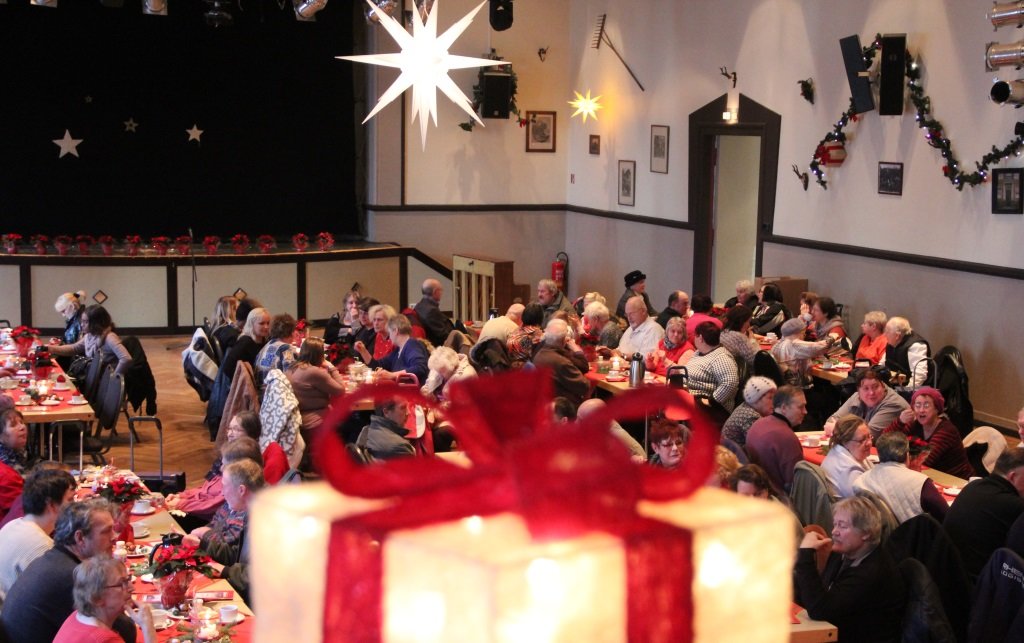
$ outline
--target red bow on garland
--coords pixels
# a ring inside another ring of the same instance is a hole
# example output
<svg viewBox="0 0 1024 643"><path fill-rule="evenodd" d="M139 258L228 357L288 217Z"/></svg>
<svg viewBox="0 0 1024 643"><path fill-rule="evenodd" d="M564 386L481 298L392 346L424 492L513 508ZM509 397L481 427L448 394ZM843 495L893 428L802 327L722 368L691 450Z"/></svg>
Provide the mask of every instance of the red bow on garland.
<svg viewBox="0 0 1024 643"><path fill-rule="evenodd" d="M598 412L569 427L554 424L550 413L551 381L548 373L534 371L517 372L454 382L446 414L461 445L474 466L466 469L437 458L404 458L373 466L358 465L350 457L336 430L360 400L400 399L426 407L433 405L414 388L383 384L362 388L358 394L336 397L317 446L317 462L325 479L343 495L396 500L389 508L340 520L331 526L324 612L325 641L344 631L347 641L381 641L383 616L382 546L388 531L510 511L522 516L535 539L550 540L601 531L621 537L627 552L628 602L628 640L690 640L692 636L692 570L690 533L673 526L641 517L636 510L637 501L684 499L702 486L712 469L718 434L684 391L663 387L640 388L616 397ZM632 463L624 446L607 430L611 420L641 418L650 410L671 408L691 418L693 433L682 465L674 471ZM672 606L653 618L651 605Z"/></svg>

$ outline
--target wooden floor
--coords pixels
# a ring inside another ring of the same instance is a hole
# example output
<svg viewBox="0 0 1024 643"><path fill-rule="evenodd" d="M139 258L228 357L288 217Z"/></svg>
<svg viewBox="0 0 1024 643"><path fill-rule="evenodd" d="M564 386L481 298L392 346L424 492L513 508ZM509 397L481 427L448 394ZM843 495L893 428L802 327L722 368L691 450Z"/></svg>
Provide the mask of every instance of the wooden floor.
<svg viewBox="0 0 1024 643"><path fill-rule="evenodd" d="M156 381L158 414L163 426L164 442L164 472L185 471L188 487L199 484L212 463L215 453L208 431L203 423L206 405L185 381L181 361L181 352L190 340L186 335L163 337L140 337ZM134 468L139 473L150 473L159 471L158 444L155 428L150 424L140 430L141 444L136 443ZM112 459L116 465L127 468L129 464L129 445L127 423L122 414L117 429L119 434L114 439L114 445L107 455L108 462Z"/></svg>

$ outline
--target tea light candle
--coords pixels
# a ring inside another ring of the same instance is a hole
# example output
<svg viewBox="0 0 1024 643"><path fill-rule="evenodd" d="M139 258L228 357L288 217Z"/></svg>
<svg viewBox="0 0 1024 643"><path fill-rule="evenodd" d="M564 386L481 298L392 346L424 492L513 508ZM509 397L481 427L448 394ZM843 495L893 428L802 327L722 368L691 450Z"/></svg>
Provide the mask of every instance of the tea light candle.
<svg viewBox="0 0 1024 643"><path fill-rule="evenodd" d="M612 359L612 363L611 367L613 371L617 371L620 370L620 360L617 356Z"/></svg>

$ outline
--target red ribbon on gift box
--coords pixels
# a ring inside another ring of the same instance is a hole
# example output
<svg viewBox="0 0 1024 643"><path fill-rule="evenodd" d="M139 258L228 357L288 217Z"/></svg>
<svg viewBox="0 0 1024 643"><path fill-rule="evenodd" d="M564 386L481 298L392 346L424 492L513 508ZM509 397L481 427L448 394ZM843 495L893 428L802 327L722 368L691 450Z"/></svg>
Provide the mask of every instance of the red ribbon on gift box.
<svg viewBox="0 0 1024 643"><path fill-rule="evenodd" d="M631 641L691 641L693 604L691 592L693 573L691 534L685 530L640 516L636 511L637 501L683 499L701 487L711 472L718 434L686 392L666 387L642 387L613 398L603 409L568 427L552 423L550 374L542 371L521 371L453 382L447 416L473 467L466 469L437 458L403 458L372 466L359 465L349 456L336 428L348 417L357 401L369 398L376 402L397 398L425 406L435 405L416 390L388 383L361 388L358 393L335 398L316 449L318 465L325 479L340 492L350 496L394 499L389 508L339 520L331 526L323 624L324 640L381 641L383 619L382 544L390 531L510 511L522 516L535 540L551 540L600 531L622 538L626 551L628 587L627 638ZM693 433L682 464L673 471L634 463L621 443L607 430L611 419L643 418L650 411L671 409L689 418Z"/></svg>

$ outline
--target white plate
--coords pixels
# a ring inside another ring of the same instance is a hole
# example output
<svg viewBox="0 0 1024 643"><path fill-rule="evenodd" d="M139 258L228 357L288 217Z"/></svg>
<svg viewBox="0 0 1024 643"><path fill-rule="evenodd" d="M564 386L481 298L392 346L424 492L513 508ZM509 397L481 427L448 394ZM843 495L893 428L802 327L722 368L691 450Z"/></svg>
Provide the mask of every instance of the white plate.
<svg viewBox="0 0 1024 643"><path fill-rule="evenodd" d="M50 399L48 400L44 400L40 402L40 405L45 406L55 406L61 404L61 400L54 400Z"/></svg>
<svg viewBox="0 0 1024 643"><path fill-rule="evenodd" d="M30 406L34 403L30 400L26 401L17 400L15 403L16 406Z"/></svg>
<svg viewBox="0 0 1024 643"><path fill-rule="evenodd" d="M77 402L73 400L69 399L67 403L70 405L83 405L88 404L88 400L83 399L83 400Z"/></svg>
<svg viewBox="0 0 1024 643"><path fill-rule="evenodd" d="M136 558L145 557L149 555L152 550L152 546L142 546L136 548L135 551L128 554L128 558Z"/></svg>
<svg viewBox="0 0 1024 643"><path fill-rule="evenodd" d="M137 531L133 534L136 539L143 538L147 537L151 533L149 528L143 525L140 530ZM134 530L134 525L133 528Z"/></svg>
<svg viewBox="0 0 1024 643"><path fill-rule="evenodd" d="M28 376L32 374L32 370L17 370L16 373L17 376Z"/></svg>
<svg viewBox="0 0 1024 643"><path fill-rule="evenodd" d="M131 514L134 515L149 515L155 512L157 510L151 506L146 510L137 510L133 507Z"/></svg>
<svg viewBox="0 0 1024 643"><path fill-rule="evenodd" d="M812 448L820 447L821 446L821 442L819 439L819 442L815 444L808 441L809 440L803 439L805 440L801 440L801 444L803 447Z"/></svg>
<svg viewBox="0 0 1024 643"><path fill-rule="evenodd" d="M222 623L218 618L218 623L224 625L236 625L242 623L245 619L245 615L240 612L237 612L236 618L233 623Z"/></svg>
<svg viewBox="0 0 1024 643"><path fill-rule="evenodd" d="M959 495L962 489L958 487L948 487L944 490L945 495L952 496L954 497Z"/></svg>
<svg viewBox="0 0 1024 643"><path fill-rule="evenodd" d="M63 384L57 383L53 385L53 390L62 391L70 390L71 388L70 384L65 383Z"/></svg>
<svg viewBox="0 0 1024 643"><path fill-rule="evenodd" d="M139 580L145 583L149 583L151 584L155 582L152 574L150 572L139 577Z"/></svg>

